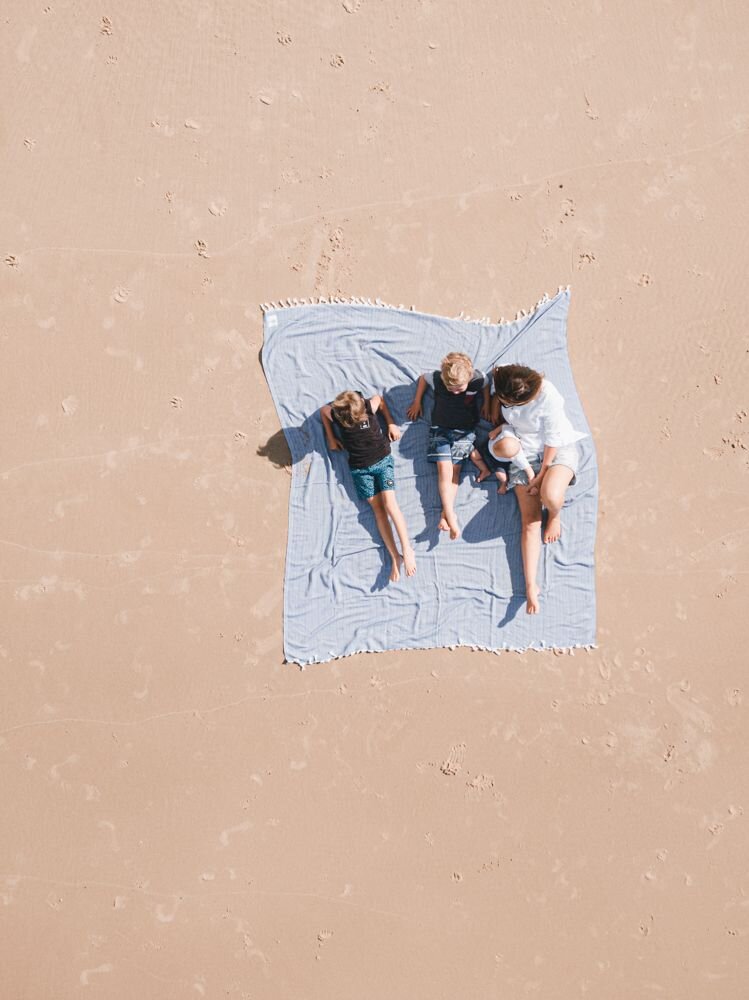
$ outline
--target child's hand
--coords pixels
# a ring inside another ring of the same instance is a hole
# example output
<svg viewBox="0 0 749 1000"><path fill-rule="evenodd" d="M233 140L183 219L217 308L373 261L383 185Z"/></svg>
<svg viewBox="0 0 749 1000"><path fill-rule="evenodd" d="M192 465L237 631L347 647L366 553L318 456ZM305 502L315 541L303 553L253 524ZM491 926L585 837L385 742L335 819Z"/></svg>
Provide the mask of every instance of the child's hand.
<svg viewBox="0 0 749 1000"><path fill-rule="evenodd" d="M480 412L481 418L487 421L491 421L492 415L492 406L490 401L483 403Z"/></svg>
<svg viewBox="0 0 749 1000"><path fill-rule="evenodd" d="M503 425L499 425L491 429L488 435L492 440L500 434L502 430Z"/></svg>
<svg viewBox="0 0 749 1000"><path fill-rule="evenodd" d="M395 441L399 440L401 436L401 432L398 426L391 422L388 426L388 436L391 441Z"/></svg>
<svg viewBox="0 0 749 1000"><path fill-rule="evenodd" d="M528 478L529 495L537 496L540 492L541 482L543 478L541 474L537 475L533 472L533 470L530 466L525 470Z"/></svg>
<svg viewBox="0 0 749 1000"><path fill-rule="evenodd" d="M414 401L408 409L407 414L408 418L412 421L418 419L422 412L421 404L418 404Z"/></svg>
<svg viewBox="0 0 749 1000"><path fill-rule="evenodd" d="M344 450L341 442L336 438L332 438L328 440L328 447L331 451L335 451Z"/></svg>

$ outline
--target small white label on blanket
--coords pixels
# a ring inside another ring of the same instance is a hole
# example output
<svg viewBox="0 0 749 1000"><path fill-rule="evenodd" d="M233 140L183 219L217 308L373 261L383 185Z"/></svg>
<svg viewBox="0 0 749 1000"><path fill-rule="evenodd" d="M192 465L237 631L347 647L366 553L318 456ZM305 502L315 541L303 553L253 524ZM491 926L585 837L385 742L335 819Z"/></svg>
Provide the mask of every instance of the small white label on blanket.
<svg viewBox="0 0 749 1000"><path fill-rule="evenodd" d="M278 317L274 314L270 314L266 316L268 328L272 328L278 325Z"/></svg>

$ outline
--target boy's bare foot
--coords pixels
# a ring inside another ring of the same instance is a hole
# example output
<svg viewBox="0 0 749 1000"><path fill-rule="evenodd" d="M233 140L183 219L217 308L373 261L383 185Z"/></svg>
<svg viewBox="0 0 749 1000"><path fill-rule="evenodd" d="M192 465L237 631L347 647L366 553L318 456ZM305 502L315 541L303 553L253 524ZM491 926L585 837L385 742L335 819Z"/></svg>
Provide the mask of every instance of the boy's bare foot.
<svg viewBox="0 0 749 1000"><path fill-rule="evenodd" d="M398 582L400 579L400 566L403 561L402 557L398 554L396 558L392 559L391 572L389 578L390 582Z"/></svg>
<svg viewBox="0 0 749 1000"><path fill-rule="evenodd" d="M407 548L403 550L403 557L406 574L409 577L413 576L416 572L416 567L415 554L413 548Z"/></svg>
<svg viewBox="0 0 749 1000"><path fill-rule="evenodd" d="M560 513L553 515L549 515L544 534L544 543L551 543L557 541L561 536L561 520Z"/></svg>
<svg viewBox="0 0 749 1000"><path fill-rule="evenodd" d="M495 474L499 484L497 490L497 494L503 495L507 493L507 488L508 479L507 474L503 471L497 471Z"/></svg>
<svg viewBox="0 0 749 1000"><path fill-rule="evenodd" d="M539 600L539 589L537 585L533 585L526 588L527 604L526 610L528 614L536 614L540 611Z"/></svg>

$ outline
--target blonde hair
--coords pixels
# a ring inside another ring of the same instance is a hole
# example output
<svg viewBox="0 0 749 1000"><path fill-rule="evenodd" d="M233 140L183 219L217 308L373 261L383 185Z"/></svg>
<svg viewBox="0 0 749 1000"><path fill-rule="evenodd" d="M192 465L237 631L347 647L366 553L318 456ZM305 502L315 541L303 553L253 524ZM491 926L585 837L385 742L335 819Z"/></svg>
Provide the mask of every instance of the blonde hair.
<svg viewBox="0 0 749 1000"><path fill-rule="evenodd" d="M344 427L352 428L365 419L366 411L365 401L357 391L347 390L338 394L332 403L332 408L339 423Z"/></svg>
<svg viewBox="0 0 749 1000"><path fill-rule="evenodd" d="M466 354L458 352L451 352L441 360L441 376L444 383L448 389L467 384L470 380L474 370L472 361Z"/></svg>

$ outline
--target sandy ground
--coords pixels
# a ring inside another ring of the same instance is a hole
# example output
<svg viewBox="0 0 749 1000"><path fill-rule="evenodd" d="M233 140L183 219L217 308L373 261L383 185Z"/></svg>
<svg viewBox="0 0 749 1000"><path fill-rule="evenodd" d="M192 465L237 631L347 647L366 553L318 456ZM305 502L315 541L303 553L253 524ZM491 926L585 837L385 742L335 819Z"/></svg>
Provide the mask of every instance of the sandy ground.
<svg viewBox="0 0 749 1000"><path fill-rule="evenodd" d="M746 682L748 362L745 315L749 176L748 16L741 2L341 0L103 4L89 0L9 0L2 11L3 159L0 264L2 360L2 822L0 832L1 996L11 998L470 998L736 1000L749 977L749 802ZM570 282L570 355L599 451L602 487L598 544L599 649L573 656L433 652L360 656L300 672L282 662L281 609L289 475L277 418L260 368L261 300L326 293L369 295L448 315L507 315Z"/></svg>

